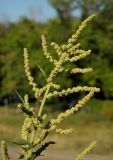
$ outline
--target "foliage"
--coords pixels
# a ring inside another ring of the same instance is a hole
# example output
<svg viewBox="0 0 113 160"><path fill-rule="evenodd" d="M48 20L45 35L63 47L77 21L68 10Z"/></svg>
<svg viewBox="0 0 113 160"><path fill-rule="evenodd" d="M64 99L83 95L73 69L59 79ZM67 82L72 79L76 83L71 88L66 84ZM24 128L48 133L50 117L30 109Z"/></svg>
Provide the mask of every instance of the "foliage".
<svg viewBox="0 0 113 160"><path fill-rule="evenodd" d="M53 68L47 77L44 72L41 68L40 70L43 72L44 78L46 78L46 83L43 87L39 87L32 76L30 69L29 62L29 56L28 52L26 48L24 50L24 65L25 73L29 82L29 84L32 88L34 95L37 100L39 104L39 106L38 115L34 110L34 108L30 107L28 95L25 95L23 100L20 96L19 96L22 102L18 104L18 108L24 113L25 117L24 123L23 123L21 131L21 134L23 142L18 144L20 145L22 151L18 159L21 160L27 159L28 160L33 160L42 155L40 154L51 144L52 144L56 143L52 141L46 142L46 140L49 134L54 131L54 132L62 134L68 134L73 131L70 127L70 129L65 129L59 128L59 124L68 117L76 112L93 96L95 92L99 92L99 88L87 86L78 86L66 89L60 89L60 84L58 84L56 80L56 76L61 72L70 72L71 74L75 74L79 73L83 74L89 72L93 71L92 70L91 68L80 68L76 67L76 68L69 67L67 68L65 64L68 63L74 63L84 58L90 54L92 52L89 50L83 50L77 40L80 34L87 24L95 15L92 15L82 22L75 34L72 35L68 40L67 44L61 45L61 46L54 42L51 42L51 46L53 47L56 52L57 56L57 58L55 58L49 53L46 39L44 35L41 35L43 52L45 56L49 61L49 62L53 64ZM45 105L47 99L50 99L51 97L58 96L66 96L73 93L77 93L80 92L86 92L86 95L81 98L73 107L58 115L57 118L47 120L47 115L43 113L43 109ZM6 160L10 159L9 156L5 142L4 141L1 143L2 149L2 160ZM94 142L80 154L77 156L76 160L82 160L85 155L95 146L95 142Z"/></svg>
<svg viewBox="0 0 113 160"><path fill-rule="evenodd" d="M42 32L46 35L48 35L48 41L55 41L61 45L66 42L67 38L73 33L77 27L86 16L93 12L98 12L98 18L96 18L95 22L89 25L88 29L83 32L82 36L79 37L81 43L86 51L90 47L93 53L90 59L85 60L85 62L77 62L80 68L88 65L92 66L97 69L92 73L77 77L77 78L69 73L63 73L63 79L58 76L58 82L63 85L60 87L71 87L75 84L82 83L84 85L88 83L89 85L98 86L101 88L101 93L94 95L98 98L104 99L108 99L113 98L113 81L112 83L113 75L112 69L113 67L113 31L113 24L112 20L113 14L113 1L111 0L108 1L104 0L90 0L85 1L81 0L70 0L66 1L62 0L58 4L55 0L53 1L49 1L56 11L60 8L62 9L62 5L65 3L64 7L66 11L65 11L64 15L65 19L65 23L61 22L60 16L54 18L43 23L39 22L33 21L25 17L21 17L20 21L6 24L0 23L0 85L0 102L4 103L6 98L10 102L17 101L17 96L15 96L15 89L22 95L28 92L30 96L30 101L32 97L32 93L26 83L23 68L21 67L23 63L22 54L23 46L34 52L30 56L31 70L36 81L38 81L39 87L42 87L45 82L43 75L40 71L39 66L44 69L46 74L48 75L50 70L51 70L52 66L47 60L43 61L44 56L41 53L40 36ZM53 49L49 49L52 53L53 57L56 57L55 51ZM79 11L80 13L79 17L75 16L77 15L76 11ZM73 67L77 65L74 62ZM71 19L68 22L68 17ZM70 14L66 17L65 15ZM67 27L68 23L70 25Z"/></svg>
<svg viewBox="0 0 113 160"><path fill-rule="evenodd" d="M80 11L81 13L81 18L82 20L86 18L88 16L93 13L101 10L101 7L102 9L105 5L107 3L103 0L86 0L88 1L80 0L62 0L58 2L57 0L49 0L49 3L54 7L57 12L58 15L61 20L62 23L63 21L63 25L64 23L65 25L67 20L70 25L70 20L71 20L73 16L73 12L75 12Z"/></svg>
<svg viewBox="0 0 113 160"><path fill-rule="evenodd" d="M59 18L60 18L62 25L62 26L67 27L69 28L71 25L72 13L75 8L74 1L75 0L68 0L64 1L66 0L59 1L53 0L49 0L49 2L55 9L57 13Z"/></svg>
<svg viewBox="0 0 113 160"><path fill-rule="evenodd" d="M20 91L18 92L23 92L24 94L26 89L29 91L25 82L24 69L21 67L23 63L22 56L22 51L24 46L25 46L30 49L30 48L34 48L33 49L34 54L32 54L31 63L31 69L34 70L34 65L36 69L37 64L38 65L36 61L35 62L36 55L40 56L40 60L41 62L41 55L40 55L41 51L40 50L36 51L36 48L40 45L40 41L37 41L37 37L41 36L40 35L40 30L37 26L35 22L34 23L29 20L25 18L23 18L19 23L15 24L10 24L10 25L6 31L6 32L3 39L2 37L0 40L0 44L1 48L0 47L1 63L2 67L1 68L1 74L2 78L1 87L1 97L5 97L9 95L15 96L15 91L16 89ZM22 81L23 83L23 84L21 83ZM38 66L37 69L38 71ZM36 33L37 31L37 35ZM32 38L32 42L31 40Z"/></svg>

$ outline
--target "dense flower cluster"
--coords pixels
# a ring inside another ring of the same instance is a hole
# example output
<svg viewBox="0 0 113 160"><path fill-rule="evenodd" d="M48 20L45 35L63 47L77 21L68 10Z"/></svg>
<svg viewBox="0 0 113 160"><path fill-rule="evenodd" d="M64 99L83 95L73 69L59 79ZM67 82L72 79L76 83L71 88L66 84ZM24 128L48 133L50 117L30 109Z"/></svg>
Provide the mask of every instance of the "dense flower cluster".
<svg viewBox="0 0 113 160"><path fill-rule="evenodd" d="M22 151L20 155L19 160L34 160L39 156L41 155L42 151L46 149L50 144L54 144L54 142L47 142L45 141L50 132L54 131L54 132L62 134L68 134L73 131L71 130L73 129L63 129L58 126L62 121L77 111L93 96L95 92L99 92L99 88L86 86L74 86L76 87L61 90L60 84L56 84L55 80L58 73L61 72L70 72L71 74L92 72L92 68L65 68L65 63L72 63L84 58L89 55L91 54L91 50L86 51L82 49L81 48L81 44L76 42L81 32L85 27L87 24L95 15L91 15L84 21L82 23L78 29L75 34L73 34L71 38L70 37L67 43L68 44L61 45L54 43L56 42L51 42L51 45L56 52L57 53L57 57L55 60L52 56L48 51L48 48L46 39L44 35L43 34L41 38L42 40L42 44L43 52L46 58L52 63L54 67L50 74L47 78L47 83L44 87L40 88L39 89L36 83L35 83L30 70L29 61L29 56L28 52L26 48L24 50L24 63L25 73L30 85L31 86L34 93L35 98L36 98L40 105L39 109L37 114L34 110L34 108L30 107L28 95L25 95L24 98L21 103L18 104L18 108L24 113L25 117L24 123L23 123L21 131L21 135L24 142L23 144L20 144L21 148ZM86 92L86 95L80 100L71 108L62 113L59 114L56 119L53 119L47 120L47 115L43 113L43 109L47 99L49 99L53 97L54 96L66 96L69 94L73 93L77 93L80 92ZM76 159L77 160L82 160L83 157L95 146L95 142L93 142L90 146L85 149ZM9 156L7 152L7 148L4 142L2 142L2 154L3 160L8 160Z"/></svg>

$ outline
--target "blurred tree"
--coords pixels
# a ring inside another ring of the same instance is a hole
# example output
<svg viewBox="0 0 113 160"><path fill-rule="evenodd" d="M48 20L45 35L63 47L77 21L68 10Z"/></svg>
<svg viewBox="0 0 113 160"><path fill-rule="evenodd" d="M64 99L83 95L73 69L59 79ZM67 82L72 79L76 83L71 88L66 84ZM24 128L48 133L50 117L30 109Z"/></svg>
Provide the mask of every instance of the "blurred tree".
<svg viewBox="0 0 113 160"><path fill-rule="evenodd" d="M81 20L83 20L89 16L90 14L95 13L101 10L103 6L104 5L103 0L75 0L76 5L79 10L80 10L81 14Z"/></svg>
<svg viewBox="0 0 113 160"><path fill-rule="evenodd" d="M36 55L36 50L40 45L40 30L38 26L39 25L31 21L26 18L21 18L21 19L18 23L12 24L10 24L5 33L2 32L3 36L0 37L0 57L2 65L1 72L2 81L1 82L2 89L1 90L0 96L3 97L10 95L14 96L15 94L15 90L24 91L25 93L26 84L24 75L23 64L23 48L26 47L30 50L32 50L33 48L32 55L30 52L31 60L31 70L36 64L34 57L37 55L41 52L39 50L37 54Z"/></svg>
<svg viewBox="0 0 113 160"><path fill-rule="evenodd" d="M65 27L69 27L71 22L72 14L73 10L77 7L74 5L74 1L76 0L60 0L62 1L54 0L49 0L49 2L55 9L57 13L59 18L60 18L62 25L67 26Z"/></svg>
<svg viewBox="0 0 113 160"><path fill-rule="evenodd" d="M26 79L24 76L23 63L23 49L24 47L28 48L30 57L30 61L32 73L35 77L35 79L41 87L43 82L45 84L45 79L40 71L39 66L43 68L46 74L47 75L52 67L44 57L42 53L41 42L40 37L42 33L47 34L47 39L49 42L54 41L61 44L66 42L66 41L70 36L75 31L77 27L86 16L96 11L99 11L96 20L89 25L87 30L85 30L80 39L85 49L89 49L89 45L92 50L92 56L84 62L77 63L79 67L86 67L89 63L94 69L93 73L84 75L84 77L77 78L71 75L71 80L69 80L70 75L61 75L59 79L58 79L64 88L73 85L73 80L75 84L82 83L89 83L89 85L95 85L101 88L101 94L97 96L100 98L113 98L113 81L112 83L113 75L112 69L113 67L113 20L112 22L113 12L113 0L105 1L107 0L66 0L57 1L55 0L49 0L56 10L59 16L48 21L43 24L27 18L21 17L19 21L14 23L0 24L0 86L0 99L10 96L13 97L15 96L15 90L17 90L23 94L29 91ZM80 17L73 17L73 11L77 10L78 8L80 12ZM57 59L56 53L49 46L49 50Z"/></svg>
<svg viewBox="0 0 113 160"><path fill-rule="evenodd" d="M80 18L81 16L81 20L82 20L86 18L91 14L95 12L99 11L104 7L105 1L106 0L59 0L61 1L55 0L49 0L49 3L53 6L57 13L59 18L60 18L63 25L69 25L71 21L72 17L72 13L77 10L78 10L79 14Z"/></svg>

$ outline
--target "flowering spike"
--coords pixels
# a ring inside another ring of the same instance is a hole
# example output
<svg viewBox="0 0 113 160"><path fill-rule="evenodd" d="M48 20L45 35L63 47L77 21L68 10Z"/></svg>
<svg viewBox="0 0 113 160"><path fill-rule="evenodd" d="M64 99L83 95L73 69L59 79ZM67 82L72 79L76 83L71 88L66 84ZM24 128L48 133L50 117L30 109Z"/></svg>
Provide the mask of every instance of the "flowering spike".
<svg viewBox="0 0 113 160"><path fill-rule="evenodd" d="M91 143L88 147L84 149L84 151L79 154L75 160L82 160L85 156L86 155L95 147L96 143L96 141L95 141Z"/></svg>
<svg viewBox="0 0 113 160"><path fill-rule="evenodd" d="M54 60L48 51L47 44L47 42L45 37L42 33L41 40L42 38L42 46L44 54L47 59L49 59L50 62L55 63L57 61L55 60Z"/></svg>
<svg viewBox="0 0 113 160"><path fill-rule="evenodd" d="M37 89L37 85L34 81L34 79L31 74L29 64L29 58L28 60L29 57L28 52L26 48L24 48L24 67L26 76L29 82L29 85L33 86L32 87L32 89L35 93Z"/></svg>

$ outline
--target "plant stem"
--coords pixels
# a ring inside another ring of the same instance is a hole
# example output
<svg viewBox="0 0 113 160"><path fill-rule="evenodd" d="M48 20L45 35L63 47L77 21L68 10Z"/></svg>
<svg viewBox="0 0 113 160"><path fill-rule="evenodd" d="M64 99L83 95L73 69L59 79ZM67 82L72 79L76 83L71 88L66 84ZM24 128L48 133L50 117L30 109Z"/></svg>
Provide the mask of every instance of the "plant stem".
<svg viewBox="0 0 113 160"><path fill-rule="evenodd" d="M41 116L42 111L45 103L46 102L46 98L50 88L50 85L48 85L48 86L45 93L41 104L39 110L38 116Z"/></svg>

